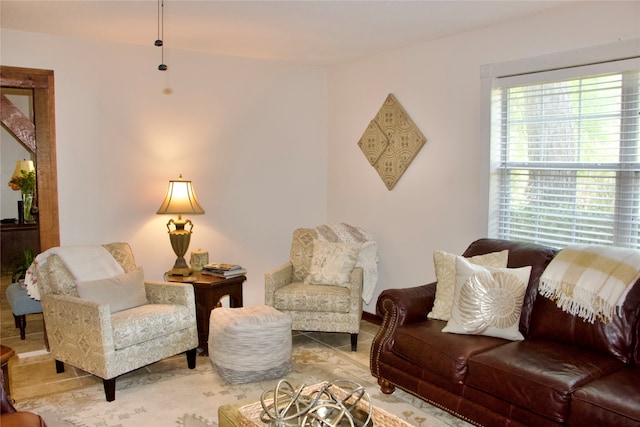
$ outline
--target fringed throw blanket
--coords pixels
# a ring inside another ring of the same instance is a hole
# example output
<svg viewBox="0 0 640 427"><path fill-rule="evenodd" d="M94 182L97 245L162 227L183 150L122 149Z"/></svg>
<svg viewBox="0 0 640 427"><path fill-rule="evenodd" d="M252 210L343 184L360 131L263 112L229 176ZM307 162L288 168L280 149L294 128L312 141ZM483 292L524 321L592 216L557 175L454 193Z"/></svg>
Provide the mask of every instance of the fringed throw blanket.
<svg viewBox="0 0 640 427"><path fill-rule="evenodd" d="M640 251L629 249L589 245L574 245L561 250L551 262L541 276L539 288L541 294L555 301L564 311L580 317L592 323L598 318L604 323L609 322L614 315L614 311L622 306L629 291L640 276Z"/></svg>
<svg viewBox="0 0 640 427"><path fill-rule="evenodd" d="M365 303L369 304L372 298L377 283L378 277L377 264L378 260L377 253L377 244L368 233L361 229L344 223L337 224L327 224L316 227L315 230L319 239L331 242L356 243L362 244L355 267L363 267L363 293L362 298Z"/></svg>

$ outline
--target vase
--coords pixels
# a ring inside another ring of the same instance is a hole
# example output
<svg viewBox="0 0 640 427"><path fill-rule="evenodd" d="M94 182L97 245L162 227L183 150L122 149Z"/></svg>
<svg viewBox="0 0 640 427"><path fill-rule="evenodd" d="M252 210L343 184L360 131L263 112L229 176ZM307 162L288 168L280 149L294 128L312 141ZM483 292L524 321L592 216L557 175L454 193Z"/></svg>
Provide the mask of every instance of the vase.
<svg viewBox="0 0 640 427"><path fill-rule="evenodd" d="M32 213L33 197L35 196L32 194L23 194L23 211L24 223L28 224L35 223L35 217Z"/></svg>

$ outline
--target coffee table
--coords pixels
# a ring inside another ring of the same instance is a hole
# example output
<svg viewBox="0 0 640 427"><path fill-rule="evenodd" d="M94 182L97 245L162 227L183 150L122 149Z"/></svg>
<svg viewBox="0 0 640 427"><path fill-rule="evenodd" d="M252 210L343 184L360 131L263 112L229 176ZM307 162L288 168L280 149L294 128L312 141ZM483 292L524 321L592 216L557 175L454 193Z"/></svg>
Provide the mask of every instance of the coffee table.
<svg viewBox="0 0 640 427"><path fill-rule="evenodd" d="M223 405L218 408L218 421L219 427L263 427L268 425L259 420L262 410L262 406L260 401L254 403L242 405ZM411 424L382 409L378 408L374 405L372 416L374 427L413 427ZM305 390L317 390L323 383L306 387Z"/></svg>

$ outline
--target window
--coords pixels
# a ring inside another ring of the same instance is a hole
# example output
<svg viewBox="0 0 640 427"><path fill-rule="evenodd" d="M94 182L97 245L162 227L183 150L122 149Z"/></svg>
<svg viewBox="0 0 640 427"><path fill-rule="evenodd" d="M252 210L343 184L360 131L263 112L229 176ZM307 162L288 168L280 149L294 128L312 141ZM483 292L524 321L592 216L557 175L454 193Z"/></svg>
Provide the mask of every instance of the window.
<svg viewBox="0 0 640 427"><path fill-rule="evenodd" d="M490 220L491 235L500 238L533 242L559 247L571 244L603 244L640 249L640 146L639 142L640 108L640 70L637 59L632 59L493 79L491 123L491 204L494 208Z"/></svg>

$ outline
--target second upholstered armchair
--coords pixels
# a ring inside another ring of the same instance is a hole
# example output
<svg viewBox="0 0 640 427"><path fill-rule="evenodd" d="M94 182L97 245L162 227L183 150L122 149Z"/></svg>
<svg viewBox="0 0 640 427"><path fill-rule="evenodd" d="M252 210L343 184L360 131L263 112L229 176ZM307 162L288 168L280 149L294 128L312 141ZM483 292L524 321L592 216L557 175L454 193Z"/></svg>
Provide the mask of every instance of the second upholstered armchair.
<svg viewBox="0 0 640 427"><path fill-rule="evenodd" d="M84 247L63 247L50 249L36 258L30 280L36 282L42 303L48 341L58 372L63 371L65 363L86 371L103 379L106 401L114 401L116 378L120 375L185 351L189 368L195 368L196 349L198 344L195 315L195 300L192 286L188 284L144 281L142 268L136 267L131 249L127 243L113 243L107 245ZM95 279L97 271L104 271L103 278Z"/></svg>
<svg viewBox="0 0 640 427"><path fill-rule="evenodd" d="M291 316L293 330L349 333L351 337L351 349L356 352L363 305L363 268L357 265L362 254L369 252L375 257L375 245L371 246L366 236L358 234L358 238L342 241L338 238L324 238L320 228L299 228L294 231L289 261L277 268L265 273L265 303ZM366 246L373 247L373 251L362 251Z"/></svg>

